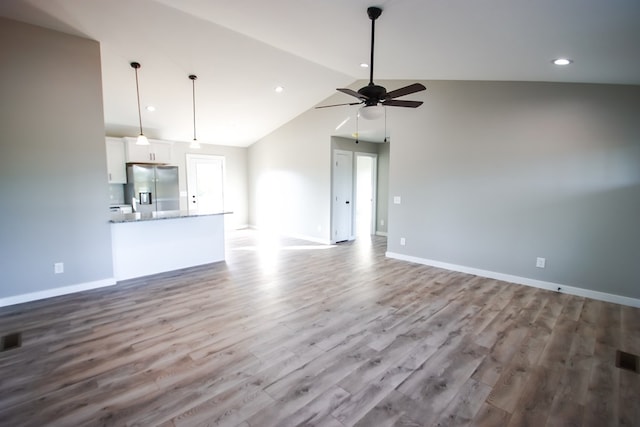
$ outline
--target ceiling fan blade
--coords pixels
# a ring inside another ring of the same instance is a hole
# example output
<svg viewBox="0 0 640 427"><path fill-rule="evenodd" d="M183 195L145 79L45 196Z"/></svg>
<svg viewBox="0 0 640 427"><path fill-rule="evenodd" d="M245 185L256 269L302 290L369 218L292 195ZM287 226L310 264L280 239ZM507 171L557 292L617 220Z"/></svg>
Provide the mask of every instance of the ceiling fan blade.
<svg viewBox="0 0 640 427"><path fill-rule="evenodd" d="M423 102L422 101L400 100L396 100L390 99L392 100L387 100L382 102L382 105L386 106L405 107L412 108L416 108L423 104Z"/></svg>
<svg viewBox="0 0 640 427"><path fill-rule="evenodd" d="M387 99L391 99L403 96L421 91L426 90L425 86L419 83L416 83L397 89L387 93Z"/></svg>
<svg viewBox="0 0 640 427"><path fill-rule="evenodd" d="M316 109L332 107L339 106L345 106L358 105L362 103L360 102L356 102L352 103L345 103L329 105L319 106L315 107Z"/></svg>
<svg viewBox="0 0 640 427"><path fill-rule="evenodd" d="M345 88L338 88L337 91L353 96L360 99L365 100L369 98L359 93L351 89Z"/></svg>

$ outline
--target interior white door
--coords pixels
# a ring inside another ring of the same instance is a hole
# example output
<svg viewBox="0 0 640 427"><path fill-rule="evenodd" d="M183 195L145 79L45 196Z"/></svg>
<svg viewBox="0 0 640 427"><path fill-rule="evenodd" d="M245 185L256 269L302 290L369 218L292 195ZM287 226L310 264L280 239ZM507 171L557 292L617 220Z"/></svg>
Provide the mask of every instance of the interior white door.
<svg viewBox="0 0 640 427"><path fill-rule="evenodd" d="M338 150L334 150L333 167L333 198L332 210L333 214L332 241L337 242L353 239L353 169L353 153L349 151Z"/></svg>
<svg viewBox="0 0 640 427"><path fill-rule="evenodd" d="M356 236L374 235L376 231L376 206L377 197L376 193L377 183L377 155L368 153L356 153Z"/></svg>
<svg viewBox="0 0 640 427"><path fill-rule="evenodd" d="M189 212L207 213L224 211L224 157L218 156L186 154L187 174L188 200L188 208Z"/></svg>

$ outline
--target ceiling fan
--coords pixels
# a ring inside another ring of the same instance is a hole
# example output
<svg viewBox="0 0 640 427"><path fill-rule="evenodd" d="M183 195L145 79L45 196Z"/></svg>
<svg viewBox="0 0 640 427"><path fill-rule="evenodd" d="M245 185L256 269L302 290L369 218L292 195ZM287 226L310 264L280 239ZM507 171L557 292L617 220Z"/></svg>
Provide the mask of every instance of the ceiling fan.
<svg viewBox="0 0 640 427"><path fill-rule="evenodd" d="M359 102L346 103L321 106L315 108L323 108L347 105L356 105L363 104L361 111L363 118L374 118L381 114L367 114L367 110L383 110L378 106L387 106L416 108L423 104L423 101L400 100L394 99L407 95L421 91L426 90L425 86L419 83L415 83L389 92L384 87L377 85L373 82L374 60L375 22L382 12L382 9L378 7L369 7L366 12L371 20L371 45L370 68L370 80L367 86L361 88L357 92L351 89L345 88L338 88L337 90L343 93L350 95L359 99Z"/></svg>

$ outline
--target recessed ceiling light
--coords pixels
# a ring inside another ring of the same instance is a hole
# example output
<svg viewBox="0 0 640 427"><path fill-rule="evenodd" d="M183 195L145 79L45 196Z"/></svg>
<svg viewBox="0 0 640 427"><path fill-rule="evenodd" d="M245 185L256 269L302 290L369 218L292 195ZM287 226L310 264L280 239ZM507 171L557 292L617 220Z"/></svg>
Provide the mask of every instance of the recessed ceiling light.
<svg viewBox="0 0 640 427"><path fill-rule="evenodd" d="M559 58L552 61L555 65L563 66L571 64L573 61L569 59L565 58Z"/></svg>
<svg viewBox="0 0 640 427"><path fill-rule="evenodd" d="M280 93L282 93L284 91L284 87L280 86L278 86L275 88L275 92Z"/></svg>
<svg viewBox="0 0 640 427"><path fill-rule="evenodd" d="M146 110L150 112L152 112L156 110L156 108L154 106L150 105L148 106L146 106Z"/></svg>
<svg viewBox="0 0 640 427"><path fill-rule="evenodd" d="M364 68L368 68L370 66L366 63L362 63L361 62L360 67Z"/></svg>

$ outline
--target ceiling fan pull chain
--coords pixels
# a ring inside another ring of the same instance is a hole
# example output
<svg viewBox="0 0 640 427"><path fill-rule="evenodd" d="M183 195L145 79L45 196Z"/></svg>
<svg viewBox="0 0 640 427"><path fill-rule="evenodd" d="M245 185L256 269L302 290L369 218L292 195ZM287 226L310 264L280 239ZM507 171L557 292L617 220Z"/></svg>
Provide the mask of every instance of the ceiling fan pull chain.
<svg viewBox="0 0 640 427"><path fill-rule="evenodd" d="M356 124L355 143L358 144L359 142L359 111L357 111L356 114Z"/></svg>
<svg viewBox="0 0 640 427"><path fill-rule="evenodd" d="M387 141L387 110L388 109L384 108L384 137L383 142L386 143Z"/></svg>

